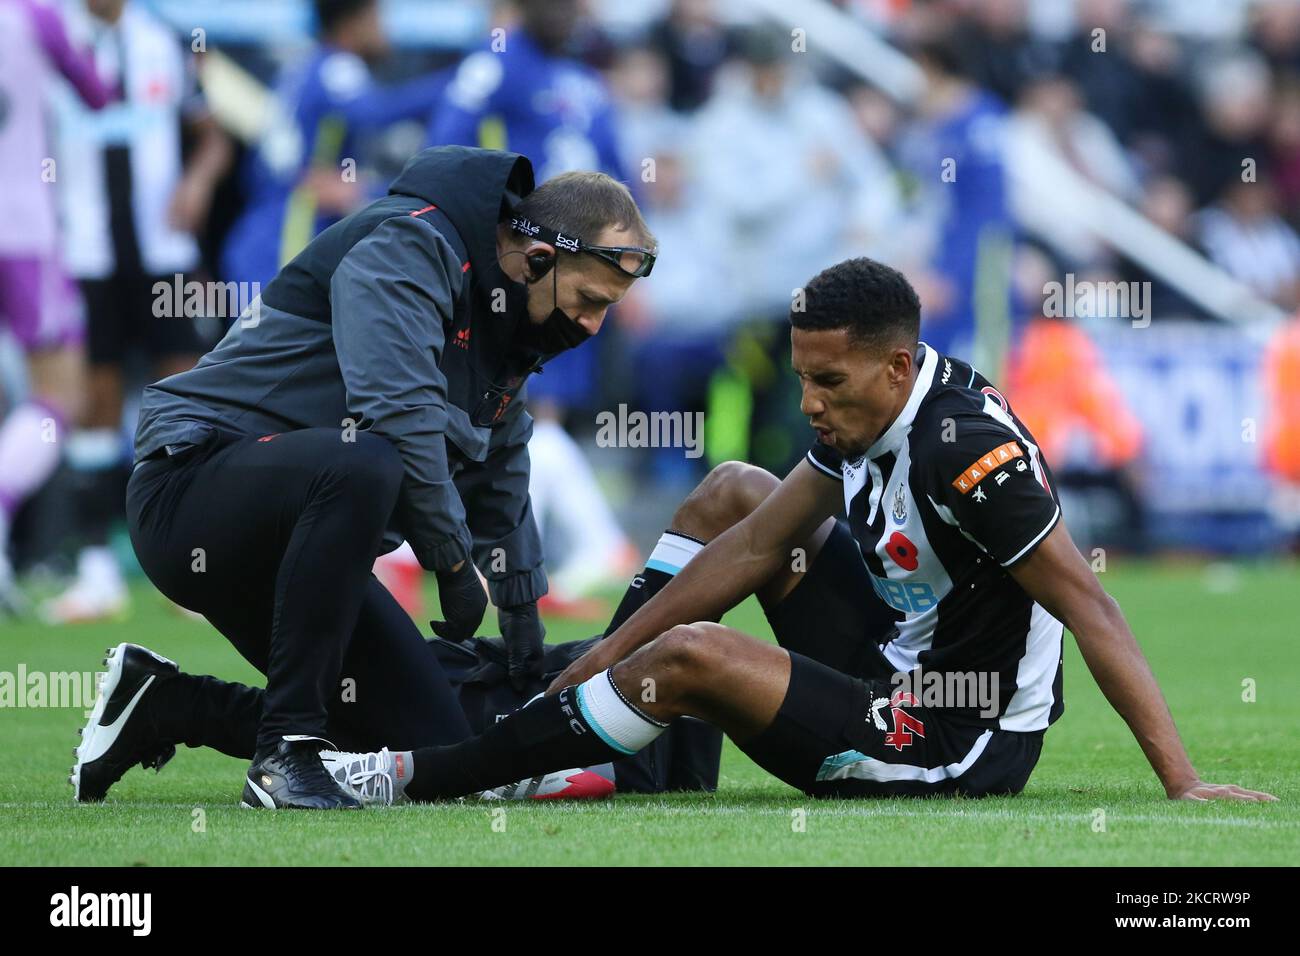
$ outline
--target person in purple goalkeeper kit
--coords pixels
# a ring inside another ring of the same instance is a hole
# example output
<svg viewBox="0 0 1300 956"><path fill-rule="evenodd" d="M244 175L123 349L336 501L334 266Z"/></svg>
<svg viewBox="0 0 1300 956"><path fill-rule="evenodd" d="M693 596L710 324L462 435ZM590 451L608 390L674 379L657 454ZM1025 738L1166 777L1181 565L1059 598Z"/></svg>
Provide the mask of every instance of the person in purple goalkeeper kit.
<svg viewBox="0 0 1300 956"><path fill-rule="evenodd" d="M59 260L54 194L59 176L46 136L48 98L60 74L89 108L100 109L108 103L112 94L96 73L91 55L73 48L57 9L31 0L0 0L0 180L6 184L0 195L0 327L8 328L26 355L31 391L0 423L0 615L23 608L7 555L10 522L20 504L43 484L57 466L64 426L78 415L83 382L81 373L83 330L76 290Z"/></svg>
<svg viewBox="0 0 1300 956"><path fill-rule="evenodd" d="M77 553L76 574L63 591L39 605L40 618L54 625L117 618L129 608L129 588L110 541L113 527L123 519L124 484L130 469L122 415L131 402L128 371L137 355L145 358L159 377L191 367L203 350L192 310L171 307L157 289L170 287L201 266L196 236L202 230L217 184L229 163L233 149L201 94L190 36L181 37L143 3L126 0L87 0L66 6L70 31L87 38L97 71L120 89L120 97L95 114L68 96L57 101L61 246L68 271L77 281L85 307L87 368L85 408L64 447L75 491ZM183 131L191 135L192 148L183 150Z"/></svg>

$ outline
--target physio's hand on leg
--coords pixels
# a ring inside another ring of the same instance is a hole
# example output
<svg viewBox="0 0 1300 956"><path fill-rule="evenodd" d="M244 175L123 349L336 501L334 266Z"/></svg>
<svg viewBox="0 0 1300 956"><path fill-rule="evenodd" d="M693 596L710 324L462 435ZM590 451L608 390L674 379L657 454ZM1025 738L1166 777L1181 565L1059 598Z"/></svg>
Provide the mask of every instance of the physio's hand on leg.
<svg viewBox="0 0 1300 956"><path fill-rule="evenodd" d="M438 585L440 606L446 621L431 621L430 626L438 637L454 641L462 641L473 637L483 619L487 605L487 596L472 563L466 560L452 570L435 572Z"/></svg>
<svg viewBox="0 0 1300 956"><path fill-rule="evenodd" d="M543 672L543 644L545 630L538 614L537 603L533 603L498 609L498 619L508 653L508 670L510 682L516 691L523 692L530 681L541 677Z"/></svg>

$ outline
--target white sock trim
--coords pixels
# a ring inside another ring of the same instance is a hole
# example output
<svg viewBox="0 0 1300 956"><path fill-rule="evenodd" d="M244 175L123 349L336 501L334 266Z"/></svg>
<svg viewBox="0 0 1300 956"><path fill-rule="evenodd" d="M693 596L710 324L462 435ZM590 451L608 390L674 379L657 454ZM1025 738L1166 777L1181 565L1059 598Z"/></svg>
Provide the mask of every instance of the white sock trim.
<svg viewBox="0 0 1300 956"><path fill-rule="evenodd" d="M578 686L576 697L582 716L595 733L610 747L624 754L634 754L651 743L666 729L667 724L654 720L629 703L614 685L611 670L606 670Z"/></svg>
<svg viewBox="0 0 1300 956"><path fill-rule="evenodd" d="M675 576L697 554L704 548L705 544L685 535L666 530L661 536L645 565L647 569L657 570Z"/></svg>

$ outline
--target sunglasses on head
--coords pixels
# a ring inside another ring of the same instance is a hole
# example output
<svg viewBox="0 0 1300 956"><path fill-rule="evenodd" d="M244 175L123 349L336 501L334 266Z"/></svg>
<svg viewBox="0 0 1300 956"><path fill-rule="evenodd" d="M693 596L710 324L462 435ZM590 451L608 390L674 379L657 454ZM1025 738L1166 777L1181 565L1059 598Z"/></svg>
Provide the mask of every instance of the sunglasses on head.
<svg viewBox="0 0 1300 956"><path fill-rule="evenodd" d="M634 279L649 276L656 260L656 252L650 249L632 246L601 246L589 244L579 238L568 236L524 218L516 216L511 219L510 226L514 231L573 253L586 253L601 259Z"/></svg>

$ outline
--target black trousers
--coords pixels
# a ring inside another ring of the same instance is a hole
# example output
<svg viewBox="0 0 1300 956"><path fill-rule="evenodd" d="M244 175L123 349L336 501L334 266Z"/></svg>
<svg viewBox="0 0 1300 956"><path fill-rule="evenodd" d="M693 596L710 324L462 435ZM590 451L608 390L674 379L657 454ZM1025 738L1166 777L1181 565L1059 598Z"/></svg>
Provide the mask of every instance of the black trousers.
<svg viewBox="0 0 1300 956"><path fill-rule="evenodd" d="M176 457L145 461L134 469L127 487L128 526L136 553L148 577L170 600L204 615L267 680L265 691L189 674L159 685L149 707L160 734L177 743L214 747L237 757L265 754L287 733L324 736L343 749L412 748L456 742L471 732L439 663L409 617L370 572L402 481L403 467L395 447L382 438L360 431L350 443L338 429L306 429L258 438L214 434L211 440Z"/></svg>

